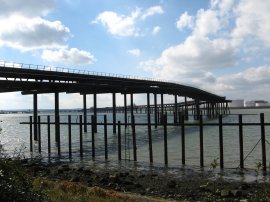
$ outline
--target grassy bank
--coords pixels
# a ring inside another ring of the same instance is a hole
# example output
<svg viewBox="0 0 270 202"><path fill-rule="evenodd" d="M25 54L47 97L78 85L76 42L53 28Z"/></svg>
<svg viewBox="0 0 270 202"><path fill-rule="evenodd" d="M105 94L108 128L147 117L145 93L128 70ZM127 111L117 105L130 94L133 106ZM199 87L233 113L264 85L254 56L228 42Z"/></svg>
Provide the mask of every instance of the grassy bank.
<svg viewBox="0 0 270 202"><path fill-rule="evenodd" d="M89 187L81 183L77 182L71 182L62 180L60 181L55 181L44 178L37 178L33 181L34 187L40 187L43 191L46 196L46 201L67 202L83 201L112 202L126 201L135 202L154 202L169 201L167 200L161 199L141 196L139 195L127 193L123 193L110 190L103 189L99 187L93 186L95 187Z"/></svg>

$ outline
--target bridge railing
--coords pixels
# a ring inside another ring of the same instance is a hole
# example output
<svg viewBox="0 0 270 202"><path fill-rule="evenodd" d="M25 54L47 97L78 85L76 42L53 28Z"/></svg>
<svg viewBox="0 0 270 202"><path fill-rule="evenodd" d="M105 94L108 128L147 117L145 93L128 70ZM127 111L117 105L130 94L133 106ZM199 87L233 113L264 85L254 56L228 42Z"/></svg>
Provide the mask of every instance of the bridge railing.
<svg viewBox="0 0 270 202"><path fill-rule="evenodd" d="M132 79L141 80L152 81L165 82L169 82L164 80L151 78L136 76L126 75L122 74L118 74L103 72L92 71L76 69L59 67L50 66L31 64L20 63L4 61L0 61L0 67L18 68L31 69L38 70L60 72L68 73L72 73L88 75L101 76L110 77L121 78Z"/></svg>

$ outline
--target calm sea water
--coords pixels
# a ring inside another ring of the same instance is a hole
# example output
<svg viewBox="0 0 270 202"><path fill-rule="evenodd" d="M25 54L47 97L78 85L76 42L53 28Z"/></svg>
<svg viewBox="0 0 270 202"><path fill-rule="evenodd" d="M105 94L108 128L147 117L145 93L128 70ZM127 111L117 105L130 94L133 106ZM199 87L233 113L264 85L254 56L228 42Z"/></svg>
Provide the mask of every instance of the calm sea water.
<svg viewBox="0 0 270 202"><path fill-rule="evenodd" d="M26 157L35 156L39 156L38 152L29 153L29 126L20 124L20 122L29 121L29 114L0 114L0 126L2 129L0 132L0 139L1 143L8 154L12 155L19 152L23 153ZM261 142L255 147L256 143L260 140L260 126L243 126L244 138L244 157L248 156L245 161L245 167L250 168L255 168L257 162L261 161ZM238 126L223 126L224 158L224 162L225 168L237 168L239 165L239 141ZM205 166L208 168L213 160L219 158L219 131L218 126L204 126L204 150ZM190 166L200 166L199 139L199 131L197 126L190 126L186 128L186 164ZM178 126L168 126L168 151L169 167L181 166L181 128ZM243 123L259 123L260 118L259 113L265 113L265 122L270 123L270 109L246 109L244 110L231 110L231 114L223 118L223 123L237 123L238 119L237 114L243 114ZM149 163L149 154L148 145L147 126L136 126L137 146L137 156L138 162ZM164 161L163 127L159 125L158 129L152 128L153 152L154 163L158 165L163 165ZM122 158L133 161L132 139L130 126L126 129L122 128ZM112 127L108 125L108 138L109 160L113 161L117 161L117 135L112 133ZM103 126L98 126L98 131L95 136L96 150L96 160L104 160L104 141ZM73 158L79 160L79 126L72 126L72 150ZM84 160L91 160L91 129L89 125L88 132L83 134ZM68 158L68 131L67 126L61 125L61 142L62 158ZM47 157L47 125L42 125L41 131L42 137L42 157ZM266 137L267 165L269 161L270 151L269 141L270 143L270 126L266 126ZM56 156L57 150L54 135L54 127L52 124L51 129L51 134L52 156ZM135 114L136 123L142 123L147 121L146 116L142 114ZM72 122L79 122L79 114L72 114ZM61 114L61 122L67 122L67 114ZM103 114L98 114L98 122L103 122ZM117 120L123 121L123 114L117 114ZM41 121L46 121L46 114L41 114ZM37 143L34 143L34 151L38 150ZM108 122L111 122L112 118L108 113ZM218 123L217 119L206 122L211 122ZM168 121L172 121L172 115ZM52 116L50 121L54 121Z"/></svg>

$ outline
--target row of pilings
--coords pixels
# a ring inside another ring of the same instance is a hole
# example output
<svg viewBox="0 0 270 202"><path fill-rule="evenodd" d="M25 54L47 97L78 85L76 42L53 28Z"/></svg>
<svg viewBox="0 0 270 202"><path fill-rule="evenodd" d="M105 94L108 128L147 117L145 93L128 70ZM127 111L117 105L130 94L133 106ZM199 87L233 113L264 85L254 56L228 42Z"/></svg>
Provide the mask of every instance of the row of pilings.
<svg viewBox="0 0 270 202"><path fill-rule="evenodd" d="M117 122L116 117L116 113L124 113L124 122L126 126L128 119L128 112L132 118L133 115L134 117L134 113L139 113L154 114L155 126L156 128L158 124L163 124L163 116L167 113L174 113L174 123L176 124L179 119L179 112L184 115L187 121L190 112L194 116L194 120L199 120L200 115L206 116L209 118L214 118L221 114L225 115L230 113L228 102L207 102L196 99L192 101L187 101L187 97L184 97L184 102L178 103L178 95L174 95L174 104L164 104L164 94L160 94L160 104L157 104L157 94L154 94L154 104L150 106L150 93L147 93L147 105L135 106L133 100L133 93L130 94L130 106L127 105L127 94L124 94L124 107L116 107L116 93L112 93L112 107L101 108L97 108L97 94L93 93L93 106L90 111L91 111L96 119L98 113L112 113L113 120L113 133L116 133L116 128ZM60 131L60 126L59 94L57 91L55 94L55 126L56 142L60 137L59 135ZM37 140L38 129L37 125L38 121L38 94L34 93L33 96L33 115L34 135L34 139ZM87 132L87 112L89 111L87 108L87 94L83 94L83 112L84 132Z"/></svg>
<svg viewBox="0 0 270 202"><path fill-rule="evenodd" d="M185 116L180 113L180 118L177 124L180 128L181 140L181 159L183 165L186 165L186 141L185 139L186 127L191 126L199 127L199 165L204 168L204 152L205 148L204 141L204 127L218 127L219 151L219 165L222 170L224 167L224 156L223 127L238 127L239 143L239 168L244 170L245 166L244 163L247 156L244 158L244 142L243 138L244 132L244 126L249 126L260 127L260 138L256 145L261 141L261 148L262 170L265 171L267 167L266 162L266 143L268 143L265 136L266 136L265 127L270 125L270 123L266 123L263 112L259 115L260 120L259 122L251 123L250 122L244 123L242 118L242 114L237 115L239 121L231 123L223 123L223 115L218 115L218 122L205 122L202 115L199 116L199 121L195 122L185 122ZM149 162L154 163L152 143L152 128L154 125L151 121L151 114L147 114L147 123L136 123L134 114L131 118L131 123L127 124L131 129L133 161L137 161L137 144L136 127L147 126L147 134L149 153ZM96 133L95 131L97 127L103 127L104 139L104 154L105 160L108 160L108 126L112 126L112 123L107 121L107 115L104 115L104 118L102 122L97 122L93 114L91 117L91 122L86 123L86 126L91 126L91 141L92 159L95 160L96 154ZM88 153L85 153L83 143L84 142L83 135L83 115L79 115L79 122L72 121L71 115L68 115L67 121L59 123L59 127L62 125L68 126L68 147L69 157L72 158L72 127L79 126L79 149L80 157L84 157ZM55 125L56 122L51 121L51 115L47 115L47 120L40 121L42 117L38 116L38 125L37 123L38 133L37 139L38 147L40 154L42 150L41 145L41 125L47 125L47 134L48 150L48 154L51 154L51 125ZM159 126L163 128L164 164L168 165L169 160L168 151L168 127L176 125L173 123L168 123L167 115L163 115L163 123ZM119 161L124 160L122 156L123 145L122 144L123 132L122 127L126 127L125 124L118 121L116 127L117 125L116 139L118 159ZM31 115L29 122L24 124L30 124L30 151L33 152L33 119ZM60 138L56 139L58 152L58 156L61 156ZM42 132L46 134L46 131Z"/></svg>

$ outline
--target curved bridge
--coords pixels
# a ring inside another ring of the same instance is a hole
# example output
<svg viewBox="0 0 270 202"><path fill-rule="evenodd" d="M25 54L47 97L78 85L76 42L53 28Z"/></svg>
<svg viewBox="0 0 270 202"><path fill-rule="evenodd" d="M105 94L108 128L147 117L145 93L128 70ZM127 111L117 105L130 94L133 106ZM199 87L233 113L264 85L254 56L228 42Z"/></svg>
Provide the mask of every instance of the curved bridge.
<svg viewBox="0 0 270 202"><path fill-rule="evenodd" d="M32 94L64 92L69 93L94 94L105 93L114 93L131 94L144 93L165 94L169 94L192 98L192 99L214 103L222 103L227 102L226 98L194 87L169 82L131 77L120 75L116 75L101 73L76 70L50 67L35 65L30 65L15 63L10 63L0 62L0 92L7 92L22 91L22 94Z"/></svg>

